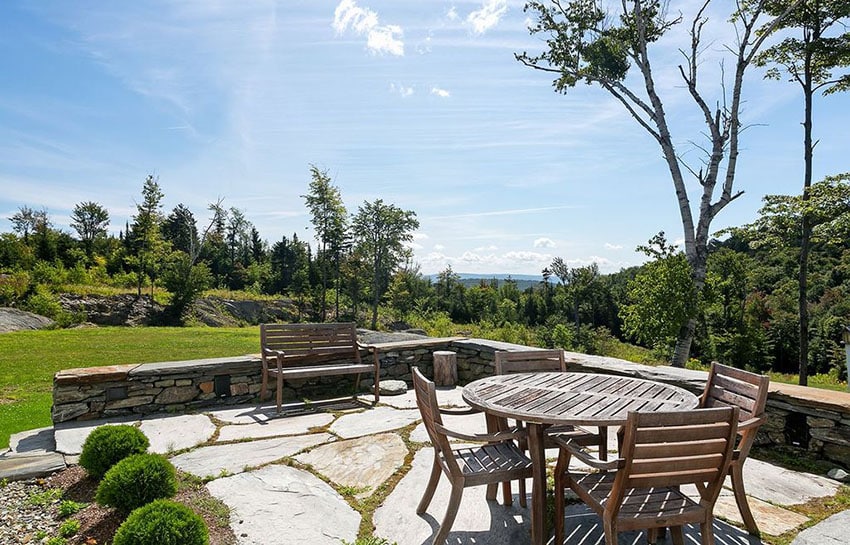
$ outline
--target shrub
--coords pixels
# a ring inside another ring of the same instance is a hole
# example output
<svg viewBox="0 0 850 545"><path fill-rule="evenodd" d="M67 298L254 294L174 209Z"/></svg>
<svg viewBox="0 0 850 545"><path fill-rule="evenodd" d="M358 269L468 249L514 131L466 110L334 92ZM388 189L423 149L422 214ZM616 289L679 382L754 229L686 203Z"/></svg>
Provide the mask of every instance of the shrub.
<svg viewBox="0 0 850 545"><path fill-rule="evenodd" d="M59 527L58 532L61 537L67 538L71 537L75 535L80 531L81 525L80 521L74 520L67 520Z"/></svg>
<svg viewBox="0 0 850 545"><path fill-rule="evenodd" d="M208 532L203 519L186 506L169 500L156 500L149 504L134 510L118 529L113 540L113 545L208 545L209 541Z"/></svg>
<svg viewBox="0 0 850 545"><path fill-rule="evenodd" d="M58 509L58 515L63 518L73 515L80 511L87 506L85 503L76 502L71 500L64 500L60 502Z"/></svg>
<svg viewBox="0 0 850 545"><path fill-rule="evenodd" d="M99 427L92 431L86 439L83 445L79 461L80 465L87 470L90 475L97 479L102 478L107 471L114 465L130 455L144 453L149 445L148 439L138 428L128 425L120 425L112 426L108 425Z"/></svg>
<svg viewBox="0 0 850 545"><path fill-rule="evenodd" d="M128 457L115 464L104 476L97 490L96 501L101 504L112 506L126 513L143 506L157 499L173 497L177 491L176 469L164 456L156 454L137 454Z"/></svg>

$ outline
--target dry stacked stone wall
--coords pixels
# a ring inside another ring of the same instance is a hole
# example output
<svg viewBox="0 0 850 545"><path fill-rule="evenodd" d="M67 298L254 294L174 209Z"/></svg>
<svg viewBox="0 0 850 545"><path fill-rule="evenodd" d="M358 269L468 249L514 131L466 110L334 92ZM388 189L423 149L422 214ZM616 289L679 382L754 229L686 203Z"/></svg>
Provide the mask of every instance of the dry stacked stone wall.
<svg viewBox="0 0 850 545"><path fill-rule="evenodd" d="M54 378L52 418L55 423L67 421L171 411L186 411L213 406L256 402L261 388L261 362L258 356L239 357L74 369L58 372ZM756 444L764 447L779 446L807 457L826 461L850 469L850 394L789 385L772 384L768 402L768 422L760 428ZM429 377L433 371L432 353L437 350L451 350L457 353L458 378L460 385L494 374L494 351L528 349L518 345L478 339L447 338L443 339L422 338L381 344L381 379L412 381L411 368L416 365ZM633 376L675 384L696 393L701 392L707 376L705 372L639 365L615 359L567 352L568 365L572 370ZM285 382L284 401L296 401L349 394L353 391L353 376L336 376ZM371 373L362 376L361 389L368 393L373 383ZM364 359L372 357L364 353Z"/></svg>

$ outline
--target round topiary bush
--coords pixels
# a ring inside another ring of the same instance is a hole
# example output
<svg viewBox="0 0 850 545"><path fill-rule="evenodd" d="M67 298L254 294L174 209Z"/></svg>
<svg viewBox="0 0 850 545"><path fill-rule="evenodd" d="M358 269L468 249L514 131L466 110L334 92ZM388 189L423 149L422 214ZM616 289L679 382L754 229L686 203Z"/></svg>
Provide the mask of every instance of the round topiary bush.
<svg viewBox="0 0 850 545"><path fill-rule="evenodd" d="M79 462L93 478L101 479L109 469L121 460L131 455L144 453L149 446L149 441L142 431L132 425L105 425L94 429L88 436L83 444Z"/></svg>
<svg viewBox="0 0 850 545"><path fill-rule="evenodd" d="M157 499L173 497L177 491L176 469L164 456L156 454L137 454L126 458L115 465L105 474L96 492L96 499L97 503L114 507L126 513L149 503Z"/></svg>
<svg viewBox="0 0 850 545"><path fill-rule="evenodd" d="M113 540L113 545L209 545L209 537L207 528L202 518L184 505L168 500L160 499L134 510L117 530Z"/></svg>

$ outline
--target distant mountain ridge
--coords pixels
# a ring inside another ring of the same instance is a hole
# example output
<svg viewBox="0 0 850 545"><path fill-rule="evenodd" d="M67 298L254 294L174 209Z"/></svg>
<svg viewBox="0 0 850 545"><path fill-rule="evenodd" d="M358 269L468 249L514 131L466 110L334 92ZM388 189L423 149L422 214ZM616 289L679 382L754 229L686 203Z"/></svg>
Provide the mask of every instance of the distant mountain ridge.
<svg viewBox="0 0 850 545"><path fill-rule="evenodd" d="M516 282L517 287L521 292L530 287L536 286L543 281L543 275L512 274L502 273L487 274L482 273L455 273L460 279L461 284L467 287L478 286L482 281L488 283L495 279L499 285L509 279ZM430 279L432 283L437 281L439 274L423 275Z"/></svg>

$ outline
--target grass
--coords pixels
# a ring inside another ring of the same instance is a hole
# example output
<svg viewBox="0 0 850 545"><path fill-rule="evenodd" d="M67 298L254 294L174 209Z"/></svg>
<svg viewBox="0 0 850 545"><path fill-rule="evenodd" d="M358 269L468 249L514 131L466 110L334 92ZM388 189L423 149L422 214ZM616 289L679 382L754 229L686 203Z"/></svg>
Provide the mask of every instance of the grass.
<svg viewBox="0 0 850 545"><path fill-rule="evenodd" d="M52 378L57 371L73 368L232 356L258 352L259 344L259 328L170 328L150 327L140 328L104 327L102 328L31 331L21 331L0 335L0 449L8 446L10 435L17 432L51 425L50 408L52 401Z"/></svg>

